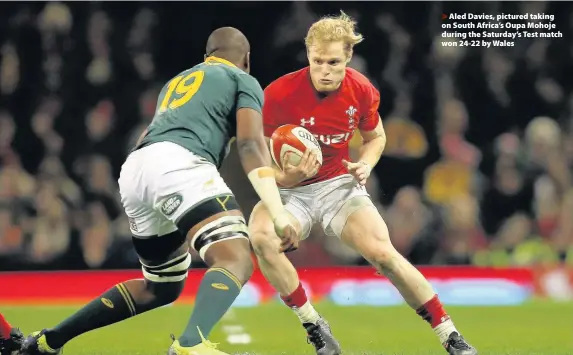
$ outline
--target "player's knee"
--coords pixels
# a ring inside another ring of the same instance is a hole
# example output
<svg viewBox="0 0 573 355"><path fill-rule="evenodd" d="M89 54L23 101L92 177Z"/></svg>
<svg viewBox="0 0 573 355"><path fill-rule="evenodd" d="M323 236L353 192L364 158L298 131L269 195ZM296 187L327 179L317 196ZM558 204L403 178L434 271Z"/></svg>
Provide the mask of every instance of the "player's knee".
<svg viewBox="0 0 573 355"><path fill-rule="evenodd" d="M273 231L266 229L257 229L252 231L251 236L251 244L256 255L264 260L268 260L279 255L279 246L278 239L276 235Z"/></svg>
<svg viewBox="0 0 573 355"><path fill-rule="evenodd" d="M252 263L248 230L244 219L242 215L225 215L205 224L194 233L191 237L191 246L198 251L200 256L210 267L215 266L225 268L236 276L240 281L245 282L249 279L252 274L254 267Z"/></svg>
<svg viewBox="0 0 573 355"><path fill-rule="evenodd" d="M368 259L372 260L375 265L383 269L391 268L394 262L396 255L392 251L385 248L378 248L378 249L370 252L370 255L366 256Z"/></svg>
<svg viewBox="0 0 573 355"><path fill-rule="evenodd" d="M220 258L220 259L216 264L226 269L234 275L244 284L250 279L254 271L254 266L249 245L245 239L244 244L235 243L228 245L234 252Z"/></svg>
<svg viewBox="0 0 573 355"><path fill-rule="evenodd" d="M381 272L386 275L393 273L399 266L399 262L404 259L399 253L393 246L389 241L384 241L378 240L372 244L372 248L366 252L363 256L368 260Z"/></svg>
<svg viewBox="0 0 573 355"><path fill-rule="evenodd" d="M271 259L279 254L280 241L275 232L274 227L266 210L260 202L253 210L249 223L249 228L251 244L257 257L266 260Z"/></svg>
<svg viewBox="0 0 573 355"><path fill-rule="evenodd" d="M246 238L239 238L226 241L226 242L213 245L209 252L205 254L205 262L211 267L219 267L225 269L231 273L244 284L249 280L253 273L254 269L249 242Z"/></svg>

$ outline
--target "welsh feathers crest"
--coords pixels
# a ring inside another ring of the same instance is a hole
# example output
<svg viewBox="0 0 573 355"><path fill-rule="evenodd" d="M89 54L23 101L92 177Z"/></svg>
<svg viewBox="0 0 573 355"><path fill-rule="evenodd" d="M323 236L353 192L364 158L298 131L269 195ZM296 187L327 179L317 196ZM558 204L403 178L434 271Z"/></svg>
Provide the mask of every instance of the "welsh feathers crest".
<svg viewBox="0 0 573 355"><path fill-rule="evenodd" d="M356 115L357 110L354 106L350 106L348 110L347 109L346 113L349 117L350 118L354 118L355 113Z"/></svg>

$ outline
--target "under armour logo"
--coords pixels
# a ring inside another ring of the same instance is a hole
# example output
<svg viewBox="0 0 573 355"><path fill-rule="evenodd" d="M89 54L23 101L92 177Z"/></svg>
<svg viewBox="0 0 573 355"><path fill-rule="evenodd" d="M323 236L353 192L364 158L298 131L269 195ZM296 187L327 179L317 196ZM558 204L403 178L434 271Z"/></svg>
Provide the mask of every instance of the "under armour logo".
<svg viewBox="0 0 573 355"><path fill-rule="evenodd" d="M300 125L304 127L305 126L308 124L308 125L313 126L315 123L315 118L311 116L309 120L305 120L303 117L300 121L301 122Z"/></svg>

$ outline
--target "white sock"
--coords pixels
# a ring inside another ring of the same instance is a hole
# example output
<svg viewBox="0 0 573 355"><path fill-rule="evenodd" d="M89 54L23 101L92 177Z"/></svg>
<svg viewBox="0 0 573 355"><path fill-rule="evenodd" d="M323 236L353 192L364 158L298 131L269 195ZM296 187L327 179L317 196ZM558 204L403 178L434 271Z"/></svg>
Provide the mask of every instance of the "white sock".
<svg viewBox="0 0 573 355"><path fill-rule="evenodd" d="M459 333L455 327L454 324L451 319L447 319L447 320L443 322L434 328L433 329L435 333L438 337L441 344L443 344L447 341L450 334L454 332L458 332Z"/></svg>
<svg viewBox="0 0 573 355"><path fill-rule="evenodd" d="M310 303L308 300L302 307L298 308L299 307L294 307L292 308L302 323L309 323L316 324L320 318L320 316L318 313Z"/></svg>

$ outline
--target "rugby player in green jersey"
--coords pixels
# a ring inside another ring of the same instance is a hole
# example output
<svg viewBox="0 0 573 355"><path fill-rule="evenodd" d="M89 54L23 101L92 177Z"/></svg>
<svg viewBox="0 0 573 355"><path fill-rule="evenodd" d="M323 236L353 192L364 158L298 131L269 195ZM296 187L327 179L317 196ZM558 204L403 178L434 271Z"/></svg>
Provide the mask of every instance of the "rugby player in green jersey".
<svg viewBox="0 0 573 355"><path fill-rule="evenodd" d="M205 338L232 304L253 271L246 223L233 194L219 174L218 169L228 152L231 139L235 135L242 165L254 188L273 216L277 232L283 238L282 251L295 250L298 239L280 199L263 131L262 118L263 92L257 80L250 75L250 47L247 38L237 29L226 27L214 31L207 41L205 61L177 75L166 84L159 95L156 115L123 165L119 180L121 199L130 224L135 249L140 257L144 279L129 280L116 285L55 327L32 333L24 342L22 354L58 354L65 343L81 334L174 302L183 289L191 261L189 246L195 249L209 267L200 284L193 312L185 330L167 352L171 355L207 355L224 354Z"/></svg>

